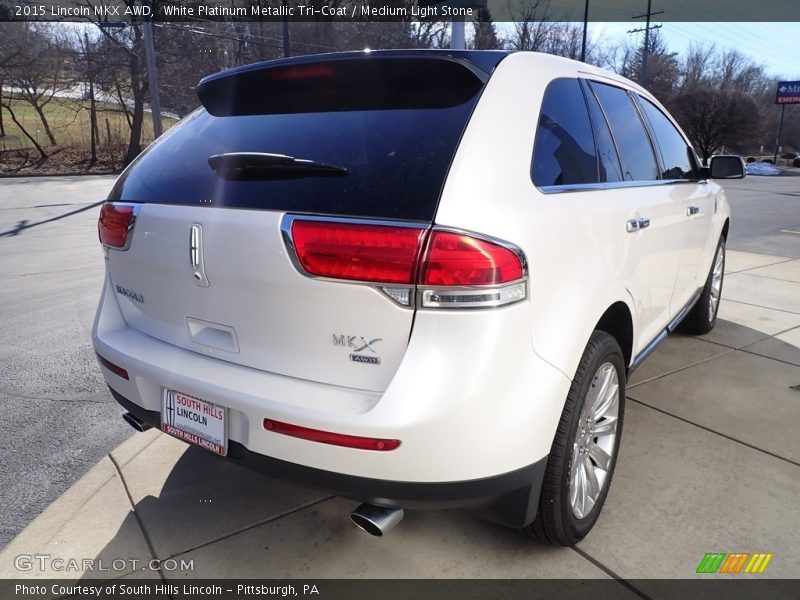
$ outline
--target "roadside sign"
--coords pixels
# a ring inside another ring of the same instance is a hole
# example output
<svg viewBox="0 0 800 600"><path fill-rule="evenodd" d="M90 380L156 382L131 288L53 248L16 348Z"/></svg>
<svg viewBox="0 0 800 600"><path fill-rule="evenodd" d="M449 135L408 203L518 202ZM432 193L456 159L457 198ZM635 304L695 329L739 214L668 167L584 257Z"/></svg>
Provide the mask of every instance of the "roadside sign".
<svg viewBox="0 0 800 600"><path fill-rule="evenodd" d="M787 81L785 82L779 82L778 84L775 104L800 104L800 81Z"/></svg>

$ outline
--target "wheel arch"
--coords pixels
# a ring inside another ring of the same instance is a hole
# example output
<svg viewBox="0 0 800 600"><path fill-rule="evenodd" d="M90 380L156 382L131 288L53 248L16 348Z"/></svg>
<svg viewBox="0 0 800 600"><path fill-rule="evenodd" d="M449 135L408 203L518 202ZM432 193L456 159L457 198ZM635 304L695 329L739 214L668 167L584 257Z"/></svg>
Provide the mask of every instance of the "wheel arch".
<svg viewBox="0 0 800 600"><path fill-rule="evenodd" d="M625 302L618 301L608 307L597 323L594 329L604 331L616 339L623 353L626 367L631 363L632 358L634 334L633 320L629 307Z"/></svg>
<svg viewBox="0 0 800 600"><path fill-rule="evenodd" d="M727 240L730 223L730 218L726 218L721 232L721 236L726 240Z"/></svg>

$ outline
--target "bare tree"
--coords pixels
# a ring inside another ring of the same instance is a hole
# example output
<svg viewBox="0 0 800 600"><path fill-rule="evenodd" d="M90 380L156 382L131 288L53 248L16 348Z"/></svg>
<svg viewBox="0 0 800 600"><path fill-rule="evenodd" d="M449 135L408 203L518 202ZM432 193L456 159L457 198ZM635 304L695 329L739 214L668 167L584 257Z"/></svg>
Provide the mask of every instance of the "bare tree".
<svg viewBox="0 0 800 600"><path fill-rule="evenodd" d="M142 132L144 120L144 109L147 92L147 83L142 25L141 17L130 15L130 24L123 28L108 28L106 23L95 21L105 41L98 53L98 61L101 56L106 64L99 66L111 77L114 89L118 92L120 103L127 113L128 100L133 104L129 119L130 131L128 145L124 159L124 165L130 164L140 153L142 148ZM136 0L123 0L126 7L133 9ZM87 6L92 6L91 0L85 0ZM105 3L101 0L100 5Z"/></svg>
<svg viewBox="0 0 800 600"><path fill-rule="evenodd" d="M514 30L508 40L509 45L513 50L532 51L540 51L554 28L555 24L552 19L548 0L522 0L518 2L507 1L508 11L514 25Z"/></svg>
<svg viewBox="0 0 800 600"><path fill-rule="evenodd" d="M758 111L755 102L746 93L730 90L722 90L710 87L697 87L676 96L671 103L671 111L701 155L704 165L708 163L708 158L723 145L737 145L747 140L753 133L758 122Z"/></svg>
<svg viewBox="0 0 800 600"><path fill-rule="evenodd" d="M38 116L50 145L55 146L57 142L44 110L59 93L69 89L73 84L65 75L65 62L69 52L63 39L56 28L45 25L23 22L4 24L5 34L5 44L16 58L0 68L4 83L13 88L17 98L30 104ZM11 115L10 100L4 106Z"/></svg>

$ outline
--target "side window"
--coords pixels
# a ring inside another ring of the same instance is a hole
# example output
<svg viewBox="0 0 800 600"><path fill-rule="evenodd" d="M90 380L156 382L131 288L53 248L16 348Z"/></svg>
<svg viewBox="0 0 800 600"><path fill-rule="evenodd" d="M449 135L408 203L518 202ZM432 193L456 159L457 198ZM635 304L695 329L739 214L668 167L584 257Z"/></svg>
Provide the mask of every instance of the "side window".
<svg viewBox="0 0 800 600"><path fill-rule="evenodd" d="M591 86L594 91L606 115L618 147L624 174L624 181L644 181L655 180L659 178L658 168L648 136L637 110L627 92L620 88L592 81Z"/></svg>
<svg viewBox="0 0 800 600"><path fill-rule="evenodd" d="M662 178L667 179L690 179L694 178L693 162L690 157L690 150L684 139L669 119L653 104L647 99L640 97L640 103L649 122L653 133L661 152L663 168Z"/></svg>
<svg viewBox="0 0 800 600"><path fill-rule="evenodd" d="M593 93L587 89L586 100L588 105L599 161L599 182L618 182L623 180L619 156L606 119Z"/></svg>
<svg viewBox="0 0 800 600"><path fill-rule="evenodd" d="M534 154L531 170L531 176L536 186L547 186L573 184L596 183L598 179L598 170L593 135L584 97L577 79L563 79L552 80L545 91L535 139Z"/></svg>

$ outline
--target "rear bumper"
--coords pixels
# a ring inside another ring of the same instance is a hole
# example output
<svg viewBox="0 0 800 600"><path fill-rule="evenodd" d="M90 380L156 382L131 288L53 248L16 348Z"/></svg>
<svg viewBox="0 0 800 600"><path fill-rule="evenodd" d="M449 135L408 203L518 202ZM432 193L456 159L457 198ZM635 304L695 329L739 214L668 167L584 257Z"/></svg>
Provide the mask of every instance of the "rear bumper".
<svg viewBox="0 0 800 600"><path fill-rule="evenodd" d="M333 472L297 464L252 452L237 441L229 441L227 460L277 478L302 484L360 502L411 509L445 509L452 508L467 509L482 517L510 527L521 527L530 523L535 518L547 457L522 468L496 476L464 481L426 483L394 481L363 477ZM122 407L143 422L160 429L161 425L161 413L142 408L124 397L109 386L112 395Z"/></svg>

